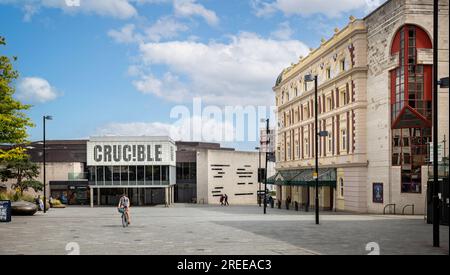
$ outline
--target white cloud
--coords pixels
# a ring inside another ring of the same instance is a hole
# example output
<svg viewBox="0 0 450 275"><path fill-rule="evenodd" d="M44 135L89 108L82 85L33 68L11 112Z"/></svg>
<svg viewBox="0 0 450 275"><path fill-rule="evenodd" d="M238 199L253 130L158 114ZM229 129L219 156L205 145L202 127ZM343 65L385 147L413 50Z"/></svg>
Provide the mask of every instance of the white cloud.
<svg viewBox="0 0 450 275"><path fill-rule="evenodd" d="M142 77L133 84L141 91L150 91L155 95L169 100L186 101L194 97L201 97L205 102L221 105L251 104L264 105L270 105L274 100L271 88L281 70L297 60L302 55L306 55L309 51L307 46L300 41L292 40L281 41L272 39L265 39L251 33L242 33L236 36L231 36L229 43L218 43L214 42L204 43L189 41L175 41L160 43L144 43L140 45L142 62L139 66L149 68L161 65L169 70L171 78L165 77L158 82L153 75ZM173 78L177 84L174 89Z"/></svg>
<svg viewBox="0 0 450 275"><path fill-rule="evenodd" d="M133 24L128 24L124 26L119 30L112 30L108 31L108 36L112 37L116 42L125 44L136 43L142 41L142 36L138 34L135 33L135 25Z"/></svg>
<svg viewBox="0 0 450 275"><path fill-rule="evenodd" d="M278 11L280 11L287 16L295 15L308 16L315 14L323 14L330 18L334 18L339 16L346 12L363 9L367 12L379 6L385 0L337 0L339 1L321 0L310 1L302 0L275 0L271 1L263 0L252 0L253 7L257 16L263 16L270 15Z"/></svg>
<svg viewBox="0 0 450 275"><path fill-rule="evenodd" d="M202 117L189 117L191 118L182 119L173 123L147 122L114 123L110 123L97 129L95 133L96 136L169 136L175 140L213 142L220 142L227 141L231 132L231 139L233 138L234 128L232 124L225 122L221 122L210 118Z"/></svg>
<svg viewBox="0 0 450 275"><path fill-rule="evenodd" d="M146 37L150 38L150 41L154 41L158 42L162 39L172 38L177 37L180 32L188 31L186 30L190 29L185 25L181 23L170 17L164 17L159 19L151 26L145 30Z"/></svg>
<svg viewBox="0 0 450 275"><path fill-rule="evenodd" d="M271 36L277 39L284 40L289 40L293 34L294 32L290 26L289 22L287 21L286 21L279 24L278 29L271 33Z"/></svg>
<svg viewBox="0 0 450 275"><path fill-rule="evenodd" d="M187 17L198 16L202 17L209 25L216 25L219 23L219 19L215 12L211 10L206 9L203 5L196 3L196 0L174 0L174 9L177 16Z"/></svg>
<svg viewBox="0 0 450 275"><path fill-rule="evenodd" d="M18 99L30 103L43 103L54 100L58 97L58 93L55 88L50 85L48 81L42 78L36 77L26 77L19 80L17 87L16 95Z"/></svg>
<svg viewBox="0 0 450 275"><path fill-rule="evenodd" d="M175 102L180 102L189 96L189 92L187 88L179 81L178 77L167 71L161 80L157 78L150 74L148 75L143 75L140 80L133 81L133 84L137 90L145 94L153 94L159 97L162 97L168 100Z"/></svg>
<svg viewBox="0 0 450 275"><path fill-rule="evenodd" d="M24 8L25 13L24 17L25 21L30 20L32 15L36 13L41 8L53 8L60 9L68 13L74 13L81 12L89 14L94 14L122 19L127 19L135 16L139 13L130 2L134 2L130 0L80 0L80 6L72 6L67 4L66 0L30 0L26 1L25 10ZM12 4L21 5L25 2L22 0L0 0L0 4Z"/></svg>
<svg viewBox="0 0 450 275"><path fill-rule="evenodd" d="M133 24L128 24L124 26L118 30L112 30L108 31L108 35L112 38L118 43L130 44L131 43L142 43L148 41L154 42L158 42L164 39L174 38L178 36L182 32L187 31L189 28L184 24L177 21L173 18L167 16L159 19L152 25L148 27L140 27L141 30L137 30L136 26Z"/></svg>

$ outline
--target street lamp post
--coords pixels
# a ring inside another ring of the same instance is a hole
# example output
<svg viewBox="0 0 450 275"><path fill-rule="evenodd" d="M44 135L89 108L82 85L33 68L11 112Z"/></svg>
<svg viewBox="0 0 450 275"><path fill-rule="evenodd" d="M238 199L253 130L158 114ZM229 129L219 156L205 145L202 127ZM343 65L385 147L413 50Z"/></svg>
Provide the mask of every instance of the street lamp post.
<svg viewBox="0 0 450 275"><path fill-rule="evenodd" d="M438 37L439 33L438 31L439 9L439 0L434 0L433 5L433 177L432 200L432 205L433 209L432 213L433 223L433 247L440 247L440 219L439 200L439 181L438 168L439 164L438 153L438 88L449 88L449 78L445 77L438 80L439 75L438 70L439 57L438 52L439 48L438 45L439 41ZM445 148L444 153L445 155Z"/></svg>
<svg viewBox="0 0 450 275"><path fill-rule="evenodd" d="M269 136L270 132L269 125L269 119L266 119L266 138L265 142L266 146L265 147L265 170L264 177L265 175L264 184L264 214L266 214L267 204L267 177L268 159L268 155L270 140Z"/></svg>
<svg viewBox="0 0 450 275"><path fill-rule="evenodd" d="M43 179L44 199L43 197L44 205L44 213L46 213L46 204L47 200L46 191L46 120L52 120L52 117L50 116L43 116Z"/></svg>
<svg viewBox="0 0 450 275"><path fill-rule="evenodd" d="M439 233L439 229L440 223L439 218L439 199L438 195L439 191L438 180L438 13L439 9L438 4L439 0L434 0L433 15L433 59L433 155L433 199L432 198L433 206L433 247L440 247Z"/></svg>
<svg viewBox="0 0 450 275"><path fill-rule="evenodd" d="M258 193L258 202L260 208L261 206L261 195L260 197L261 189L261 180L260 176L261 164L261 147L254 147L256 148L254 149L259 151L259 158L258 175L258 182L259 186Z"/></svg>
<svg viewBox="0 0 450 275"><path fill-rule="evenodd" d="M318 129L318 79L317 75L314 76L310 75L306 75L305 77L305 81L310 82L314 81L315 104L315 159L315 170L313 176L315 180L315 217L316 223L318 226L319 222L319 193L318 195L319 189L319 171L318 165L319 167L318 145L319 134Z"/></svg>

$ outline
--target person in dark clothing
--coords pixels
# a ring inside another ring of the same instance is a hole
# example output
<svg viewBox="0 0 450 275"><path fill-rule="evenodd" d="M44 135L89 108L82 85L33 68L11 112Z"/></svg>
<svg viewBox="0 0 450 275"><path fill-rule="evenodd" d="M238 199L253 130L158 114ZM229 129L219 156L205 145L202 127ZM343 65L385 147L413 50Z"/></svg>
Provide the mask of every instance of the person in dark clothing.
<svg viewBox="0 0 450 275"><path fill-rule="evenodd" d="M225 206L229 206L228 199L228 197L226 193L224 196L224 204Z"/></svg>
<svg viewBox="0 0 450 275"><path fill-rule="evenodd" d="M220 198L220 202L222 207L224 204L224 195L221 195Z"/></svg>
<svg viewBox="0 0 450 275"><path fill-rule="evenodd" d="M289 195L286 199L286 209L289 210L289 206L291 202L291 198Z"/></svg>

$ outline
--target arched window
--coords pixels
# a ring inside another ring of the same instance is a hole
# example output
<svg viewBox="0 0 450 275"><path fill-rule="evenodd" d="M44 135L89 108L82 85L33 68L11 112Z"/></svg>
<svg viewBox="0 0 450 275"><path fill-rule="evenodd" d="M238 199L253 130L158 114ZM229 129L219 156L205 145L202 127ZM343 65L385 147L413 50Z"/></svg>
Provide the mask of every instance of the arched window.
<svg viewBox="0 0 450 275"><path fill-rule="evenodd" d="M425 164L427 152L427 143L431 140L432 106L432 66L418 63L418 57L423 50L432 48L431 40L423 29L414 25L404 25L395 35L391 50L391 55L398 57L398 64L396 68L390 72L391 96L392 140L393 147L392 158L392 166L401 166L402 176L402 184L401 191L407 193L421 193L421 166Z"/></svg>

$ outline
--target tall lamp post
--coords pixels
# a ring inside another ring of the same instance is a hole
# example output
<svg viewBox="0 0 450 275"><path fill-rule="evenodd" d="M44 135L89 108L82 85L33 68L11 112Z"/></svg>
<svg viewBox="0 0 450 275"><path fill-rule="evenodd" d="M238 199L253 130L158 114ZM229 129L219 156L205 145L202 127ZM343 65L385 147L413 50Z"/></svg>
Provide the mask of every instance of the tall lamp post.
<svg viewBox="0 0 450 275"><path fill-rule="evenodd" d="M319 167L318 158L318 141L319 137L318 126L318 79L317 75L314 76L310 74L305 76L305 80L306 82L310 82L314 81L315 104L315 159L315 170L313 176L315 180L315 217L316 223L318 226L319 222L319 198L318 191L319 193L319 188L318 165Z"/></svg>
<svg viewBox="0 0 450 275"><path fill-rule="evenodd" d="M266 214L267 210L267 178L268 158L268 149L270 142L269 133L270 135L269 123L269 119L262 119L261 122L265 121L266 123L266 138L264 143L265 145L265 164L264 183L264 214ZM263 144L263 142L260 143Z"/></svg>
<svg viewBox="0 0 450 275"><path fill-rule="evenodd" d="M44 213L46 213L46 204L47 200L46 195L46 120L50 120L54 119L50 116L46 115L48 116L43 116L43 182L44 188L43 186L44 192L44 199L43 197L44 205Z"/></svg>
<svg viewBox="0 0 450 275"><path fill-rule="evenodd" d="M261 189L261 176L260 178L261 172L260 174L261 166L261 147L254 147L256 148L254 149L259 151L259 158L258 175L258 182L259 186L258 193L258 202L260 208L261 206L261 195L260 197Z"/></svg>
<svg viewBox="0 0 450 275"><path fill-rule="evenodd" d="M438 156L438 87L443 88L449 88L449 78L447 77L438 80L438 45L439 41L438 36L439 2L438 0L434 0L433 9L433 178L432 199L433 209L432 213L433 223L433 247L440 247L440 224L439 197L439 193Z"/></svg>

